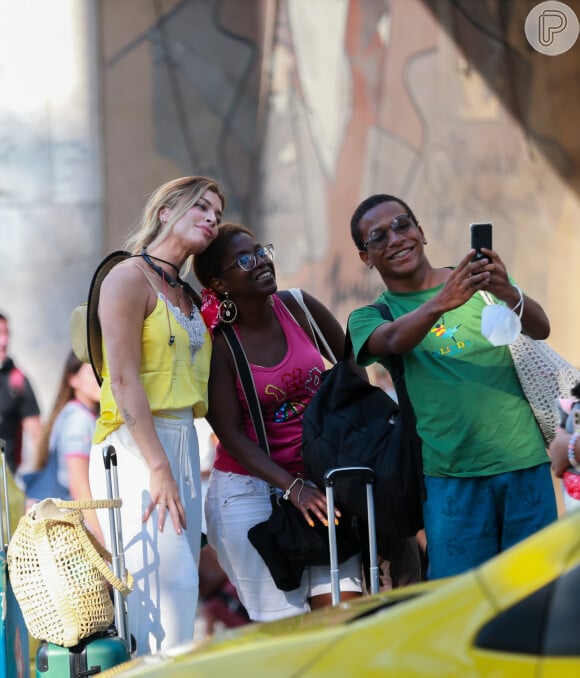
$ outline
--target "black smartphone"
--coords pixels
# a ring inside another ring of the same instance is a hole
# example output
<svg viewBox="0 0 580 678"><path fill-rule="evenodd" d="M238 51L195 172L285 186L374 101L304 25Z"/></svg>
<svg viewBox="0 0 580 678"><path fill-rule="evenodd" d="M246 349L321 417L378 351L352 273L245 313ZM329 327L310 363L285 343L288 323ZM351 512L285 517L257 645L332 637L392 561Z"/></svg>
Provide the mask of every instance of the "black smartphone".
<svg viewBox="0 0 580 678"><path fill-rule="evenodd" d="M477 251L472 261L477 261L485 257L481 252L481 248L484 247L488 249L492 249L492 223L470 223L471 245L471 249L475 249Z"/></svg>

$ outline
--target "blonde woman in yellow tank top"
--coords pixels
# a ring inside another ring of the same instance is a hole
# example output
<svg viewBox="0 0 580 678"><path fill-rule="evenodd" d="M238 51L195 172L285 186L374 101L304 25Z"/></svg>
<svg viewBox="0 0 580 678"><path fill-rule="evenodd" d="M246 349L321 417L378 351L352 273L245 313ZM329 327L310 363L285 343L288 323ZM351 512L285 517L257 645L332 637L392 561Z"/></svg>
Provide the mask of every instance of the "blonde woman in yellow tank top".
<svg viewBox="0 0 580 678"><path fill-rule="evenodd" d="M92 496L105 496L105 481L101 450L104 444L113 444L117 451L120 493L123 499L122 522L126 565L135 577L135 590L128 596L129 623L139 654L154 653L192 639L198 592L198 566L201 531L199 452L194 419L207 413L207 386L211 348L210 338L196 303L194 291L179 277L190 269L192 255L203 251L215 238L226 199L215 180L196 176L177 179L160 186L148 199L141 219L130 235L125 247L131 256L112 268L101 284L98 311L103 340L101 407L89 463ZM110 529L103 524L103 534L108 535Z"/></svg>

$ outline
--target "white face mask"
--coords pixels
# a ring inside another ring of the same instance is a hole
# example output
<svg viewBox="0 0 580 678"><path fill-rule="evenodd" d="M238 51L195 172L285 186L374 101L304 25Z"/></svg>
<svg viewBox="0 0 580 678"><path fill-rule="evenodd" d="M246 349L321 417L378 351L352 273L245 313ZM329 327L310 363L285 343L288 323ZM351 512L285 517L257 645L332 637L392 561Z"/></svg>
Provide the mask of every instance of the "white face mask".
<svg viewBox="0 0 580 678"><path fill-rule="evenodd" d="M521 332L522 328L520 319L523 312L523 296L518 288L520 295L520 300L513 310L503 304L494 303L490 303L491 298L484 295L487 304L482 312L481 323L481 334L496 347L513 343L517 338ZM519 307L519 313L515 313Z"/></svg>
<svg viewBox="0 0 580 678"><path fill-rule="evenodd" d="M482 312L481 323L481 333L486 338L495 346L500 346L509 344L516 340L521 331L521 323L517 314L512 310L506 306L501 304L492 304L485 307Z"/></svg>

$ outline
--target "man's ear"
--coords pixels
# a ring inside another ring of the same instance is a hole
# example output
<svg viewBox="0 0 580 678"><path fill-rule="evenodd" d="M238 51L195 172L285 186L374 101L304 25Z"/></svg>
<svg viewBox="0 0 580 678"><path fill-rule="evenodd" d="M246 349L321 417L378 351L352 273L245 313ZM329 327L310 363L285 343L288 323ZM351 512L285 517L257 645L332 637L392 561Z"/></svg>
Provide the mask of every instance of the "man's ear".
<svg viewBox="0 0 580 678"><path fill-rule="evenodd" d="M358 255L359 253L359 257L364 264L370 269L374 268L372 263L371 263L369 259L368 252L365 250L359 250Z"/></svg>

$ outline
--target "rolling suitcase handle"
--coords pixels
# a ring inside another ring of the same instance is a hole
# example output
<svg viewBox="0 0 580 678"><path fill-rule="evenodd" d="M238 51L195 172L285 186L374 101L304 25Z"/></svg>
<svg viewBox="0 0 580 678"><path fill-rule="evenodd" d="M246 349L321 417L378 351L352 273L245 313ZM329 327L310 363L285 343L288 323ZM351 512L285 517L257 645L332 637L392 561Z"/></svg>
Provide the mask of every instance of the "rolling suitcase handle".
<svg viewBox="0 0 580 678"><path fill-rule="evenodd" d="M334 521L330 517L334 515L335 504L334 499L334 483L338 477L359 477L366 483L367 512L369 536L370 566L370 576L371 594L378 593L379 587L378 562L373 489L374 479L374 471L368 467L341 467L327 470L324 476L327 503L330 553L330 566L332 605L338 604L340 600L339 568L336 535L336 527Z"/></svg>
<svg viewBox="0 0 580 678"><path fill-rule="evenodd" d="M2 459L2 506L0 509L0 550L6 550L11 538L10 511L8 489L7 467L6 463L5 446L6 445L5 440L0 439L0 452Z"/></svg>
<svg viewBox="0 0 580 678"><path fill-rule="evenodd" d="M122 579L125 568L120 510L120 507L109 509L109 518L111 541L112 568L115 575ZM108 499L119 498L119 491L117 469L117 458L115 448L111 445L106 445L102 451L106 474L107 494ZM115 623L118 635L126 644L131 653L131 642L129 632L127 602L121 591L114 589Z"/></svg>

